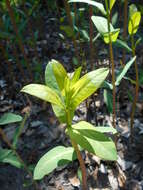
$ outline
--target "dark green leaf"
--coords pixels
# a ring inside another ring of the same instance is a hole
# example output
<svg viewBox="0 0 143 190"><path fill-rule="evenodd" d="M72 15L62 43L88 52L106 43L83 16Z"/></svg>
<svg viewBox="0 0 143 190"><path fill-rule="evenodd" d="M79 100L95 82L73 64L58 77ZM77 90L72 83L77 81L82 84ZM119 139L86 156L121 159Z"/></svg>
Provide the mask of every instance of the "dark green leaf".
<svg viewBox="0 0 143 190"><path fill-rule="evenodd" d="M0 119L0 125L5 125L11 123L19 122L22 121L22 117L19 115L18 115L11 113L7 113L3 115Z"/></svg>

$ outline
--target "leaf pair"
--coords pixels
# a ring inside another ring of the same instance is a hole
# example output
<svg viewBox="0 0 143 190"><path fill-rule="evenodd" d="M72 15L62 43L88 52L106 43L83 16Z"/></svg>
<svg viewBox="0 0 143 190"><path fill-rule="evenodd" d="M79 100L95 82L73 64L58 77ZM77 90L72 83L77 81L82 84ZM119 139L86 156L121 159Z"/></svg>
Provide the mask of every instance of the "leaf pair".
<svg viewBox="0 0 143 190"><path fill-rule="evenodd" d="M110 22L110 32L109 34L108 27L108 22L106 18L99 16L92 16L91 18L98 31L103 38L105 43L109 44L108 43L110 42L110 38L111 36L111 41L114 42L116 42L117 39L120 31L119 27L118 29L114 29L114 28Z"/></svg>
<svg viewBox="0 0 143 190"><path fill-rule="evenodd" d="M73 140L83 148L94 154L95 154L103 159L108 160L116 160L117 155L116 154L116 149L114 144L111 138L105 136L104 133L111 133L115 134L116 132L115 128L109 127L95 127L88 123L83 121L80 122L72 126L71 128L67 129L67 132ZM57 146L51 150L46 153L38 162L35 168L34 173L34 178L35 180L39 180L43 178L46 175L50 173L56 168L60 166L62 166L69 163L77 158L74 149L71 147Z"/></svg>
<svg viewBox="0 0 143 190"><path fill-rule="evenodd" d="M67 129L67 132L71 139L72 139L83 148L89 152L94 154L103 159L108 160L113 160L113 161L117 159L116 150L115 146L112 140L108 137L103 134L104 133L108 133L110 132L115 134L116 132L117 131L113 128L109 127L95 127L89 123L84 121L82 121L74 125L72 125L72 127Z"/></svg>
<svg viewBox="0 0 143 190"><path fill-rule="evenodd" d="M139 26L141 19L141 13L139 11L138 12L136 7L133 3L130 7L130 16L128 26L128 31L130 35L132 35L136 33L139 27Z"/></svg>
<svg viewBox="0 0 143 190"><path fill-rule="evenodd" d="M8 163L18 168L22 168L23 167L21 163L19 161L15 154L14 154L12 150L8 149L2 149L1 147L0 152L0 162L4 163Z"/></svg>

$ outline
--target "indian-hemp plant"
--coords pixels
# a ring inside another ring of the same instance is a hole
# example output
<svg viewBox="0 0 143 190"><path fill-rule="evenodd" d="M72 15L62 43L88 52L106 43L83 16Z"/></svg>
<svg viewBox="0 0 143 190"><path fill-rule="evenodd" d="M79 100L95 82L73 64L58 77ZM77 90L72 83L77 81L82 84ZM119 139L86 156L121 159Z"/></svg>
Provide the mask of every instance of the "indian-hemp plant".
<svg viewBox="0 0 143 190"><path fill-rule="evenodd" d="M81 121L75 124L72 124L72 120L76 109L79 105L82 102L96 91L101 85L103 83L109 72L107 68L101 68L90 72L86 74L80 78L81 71L81 67L77 68L73 74L69 76L63 66L57 60L53 60L47 64L45 75L45 85L37 84L30 84L24 87L21 91L37 97L43 100L51 103L54 112L60 122L66 124L65 132L71 140L72 147L58 146L49 151L40 159L35 168L34 173L34 180L40 180L46 175L53 171L56 167L61 166L70 162L78 158L80 166L82 173L82 182L83 190L87 190L86 174L86 170L84 162L81 153L82 150L86 150L91 153L94 154L104 160L108 160L115 161L117 158L116 148L114 143L110 137L108 137L104 134L109 132L115 134L116 130L111 127L95 127L91 124L85 121Z"/></svg>

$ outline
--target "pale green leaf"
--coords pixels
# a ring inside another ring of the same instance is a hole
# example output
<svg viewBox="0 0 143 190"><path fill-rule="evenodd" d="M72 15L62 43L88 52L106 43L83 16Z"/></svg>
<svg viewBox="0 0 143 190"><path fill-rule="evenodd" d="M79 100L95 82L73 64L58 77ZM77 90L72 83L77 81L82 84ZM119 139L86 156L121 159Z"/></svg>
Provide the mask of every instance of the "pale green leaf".
<svg viewBox="0 0 143 190"><path fill-rule="evenodd" d="M109 72L110 71L106 68L102 68L88 73L82 77L81 77L79 81L76 82L73 86L71 90L72 90L73 94L71 98L71 106L73 110L83 101L95 92L101 85L107 76Z"/></svg>
<svg viewBox="0 0 143 190"><path fill-rule="evenodd" d="M108 32L108 22L106 18L99 16L92 16L91 18L98 31L102 36L103 34ZM114 29L111 23L110 24L110 31L112 32Z"/></svg>
<svg viewBox="0 0 143 190"><path fill-rule="evenodd" d="M131 17L134 13L138 11L138 10L135 4L131 4L129 7L129 18L131 18Z"/></svg>
<svg viewBox="0 0 143 190"><path fill-rule="evenodd" d="M76 3L74 2L81 3L86 3L90 5L94 6L100 10L102 14L106 15L106 12L102 3L97 2L92 0L71 0L67 2L72 3Z"/></svg>
<svg viewBox="0 0 143 190"><path fill-rule="evenodd" d="M90 124L86 122L82 122L84 126L77 124L71 127L73 128L68 128L68 134L70 137L72 139L78 144L86 150L94 154L102 159L106 160L110 160L115 161L117 158L117 154L115 145L111 138L106 136L102 133L98 131L96 131L95 127Z"/></svg>
<svg viewBox="0 0 143 190"><path fill-rule="evenodd" d="M17 157L16 156L12 151L13 150L5 149L0 149L0 162L5 163L7 163L18 168L22 168L23 166L19 161Z"/></svg>
<svg viewBox="0 0 143 190"><path fill-rule="evenodd" d="M57 83L56 79L54 75L52 65L52 61L51 61L47 64L45 72L45 82L47 86L57 91L59 91L60 90Z"/></svg>
<svg viewBox="0 0 143 190"><path fill-rule="evenodd" d="M43 100L57 105L61 107L63 107L62 101L61 100L57 93L53 90L47 86L39 84L30 84L25 86L24 86L22 90L21 91L37 97Z"/></svg>
<svg viewBox="0 0 143 190"><path fill-rule="evenodd" d="M81 72L82 67L80 67L76 69L71 79L71 85L73 85L79 80Z"/></svg>
<svg viewBox="0 0 143 190"><path fill-rule="evenodd" d="M120 31L120 29L115 29L114 31L110 32L110 36L109 37L109 33L108 32L103 34L104 42L108 44L109 44L110 40L110 38L111 36L111 42L116 42L117 39L119 35Z"/></svg>
<svg viewBox="0 0 143 190"><path fill-rule="evenodd" d="M76 155L73 148L71 147L65 148L67 147L62 146L58 146L49 151L40 159L35 168L34 173L34 178L35 180L39 180L43 178L46 175L50 173L56 168L59 166L62 166L69 163L70 162L76 159Z"/></svg>
<svg viewBox="0 0 143 190"><path fill-rule="evenodd" d="M105 42L105 43L109 43L110 41L108 27L108 22L106 18L99 16L92 16L91 18L98 31L101 35L102 37L103 35L103 38ZM114 42L117 40L120 30L121 29L114 29L114 28L110 22L110 33L111 41Z"/></svg>
<svg viewBox="0 0 143 190"><path fill-rule="evenodd" d="M61 123L66 123L67 122L65 109L62 108L54 104L52 104L52 107L55 114Z"/></svg>
<svg viewBox="0 0 143 190"><path fill-rule="evenodd" d="M117 130L115 128L107 126L107 127L102 126L100 127L96 127L96 131L103 133L112 133L113 135L117 133Z"/></svg>
<svg viewBox="0 0 143 190"><path fill-rule="evenodd" d="M63 91L64 85L64 81L66 77L68 77L67 73L63 66L62 65L62 64L55 60L53 60L51 61L54 74L55 77L58 85L61 91L62 89Z"/></svg>
<svg viewBox="0 0 143 190"><path fill-rule="evenodd" d="M111 11L116 1L117 0L112 0L108 1L110 2L110 11Z"/></svg>
<svg viewBox="0 0 143 190"><path fill-rule="evenodd" d="M134 57L128 62L120 73L117 77L115 84L117 87L119 85L121 81L124 77L129 69L136 59L136 56Z"/></svg>
<svg viewBox="0 0 143 190"><path fill-rule="evenodd" d="M0 119L0 125L5 125L11 123L19 122L22 121L22 117L19 115L18 115L11 113L7 113L3 115Z"/></svg>
<svg viewBox="0 0 143 190"><path fill-rule="evenodd" d="M99 126L94 126L91 124L85 121L80 121L79 123L72 125L73 130L74 129L78 129L76 130L81 129L89 129L90 130L91 129L95 131L95 132L108 133L116 134L117 132L117 130L116 129L112 127L108 127L107 125L107 127Z"/></svg>
<svg viewBox="0 0 143 190"><path fill-rule="evenodd" d="M134 13L133 13L129 20L128 29L129 34L132 35L136 33L138 29L141 19L141 13L140 12L136 12Z"/></svg>

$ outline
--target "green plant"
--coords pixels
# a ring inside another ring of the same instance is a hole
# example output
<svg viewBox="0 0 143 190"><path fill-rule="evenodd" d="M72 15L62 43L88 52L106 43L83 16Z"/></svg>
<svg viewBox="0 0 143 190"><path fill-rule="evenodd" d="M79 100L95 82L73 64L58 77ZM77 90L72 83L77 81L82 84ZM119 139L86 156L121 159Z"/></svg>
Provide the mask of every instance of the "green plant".
<svg viewBox="0 0 143 190"><path fill-rule="evenodd" d="M36 84L30 84L24 87L21 91L37 97L52 104L53 111L58 118L60 122L66 124L66 128L65 132L69 137L71 141L72 147L57 146L44 155L39 161L35 169L34 174L34 179L39 180L52 171L58 166L69 163L77 157L79 161L82 173L82 177L83 189L87 189L86 178L86 169L80 152L81 148L86 150L96 155L105 160L110 160L114 161L117 159L116 150L114 143L111 138L104 135L104 133L110 132L114 134L117 131L111 127L95 127L88 122L82 121L76 124L72 125L72 119L77 106L97 90L101 85L107 76L109 71L105 68L98 69L93 71L86 74L80 78L81 67L77 68L72 76L69 77L66 71L62 65L57 60L53 60L46 66L45 77L45 81L46 85Z"/></svg>
<svg viewBox="0 0 143 190"><path fill-rule="evenodd" d="M91 18L98 31L100 35L104 40L105 43L108 44L109 44L109 49L110 59L112 71L112 82L113 90L112 88L113 100L113 108L112 112L113 116L113 123L114 129L116 126L115 119L116 115L116 111L115 107L116 102L115 100L116 94L115 77L115 72L114 57L113 52L112 43L117 41L117 40L120 30L119 28L115 29L114 28L111 23L110 21L111 13L113 7L116 1L117 0L112 0L108 2L108 0L105 0L105 7L107 8L104 8L104 5L101 3L96 2L91 0L70 0L69 3L79 2L86 3L95 7L101 11L101 13L106 17L96 16L92 16Z"/></svg>
<svg viewBox="0 0 143 190"><path fill-rule="evenodd" d="M141 19L141 14L137 9L136 7L132 5L130 8L129 22L128 25L128 32L131 39L131 41L132 55L135 56L136 54L136 47L140 41L140 39L139 39L135 42L134 34L135 35L137 33ZM132 106L131 115L130 127L131 133L131 141L132 139L133 130L133 126L135 111L136 105L138 97L139 85L139 75L138 66L136 60L135 61L135 73L136 77L135 90L135 94Z"/></svg>
<svg viewBox="0 0 143 190"><path fill-rule="evenodd" d="M3 115L0 119L0 136L1 136L3 141L7 144L8 148L0 148L0 162L3 163L7 163L12 165L18 168L22 168L25 169L31 178L34 185L37 190L37 184L33 181L32 174L29 168L25 163L21 157L18 153L16 149L17 147L18 139L21 133L27 119L29 115L29 112L27 112L23 118L19 115L18 115L11 113L7 113ZM14 134L13 142L11 143L4 132L2 128L2 126L13 123L18 123L16 122L21 122L20 127L17 128Z"/></svg>

